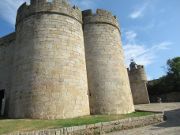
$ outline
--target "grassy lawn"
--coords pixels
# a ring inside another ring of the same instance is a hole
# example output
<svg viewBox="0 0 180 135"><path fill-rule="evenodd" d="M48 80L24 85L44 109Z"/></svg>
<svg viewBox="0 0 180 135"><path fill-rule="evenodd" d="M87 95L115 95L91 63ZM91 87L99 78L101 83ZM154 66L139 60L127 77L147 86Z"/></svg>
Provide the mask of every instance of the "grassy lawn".
<svg viewBox="0 0 180 135"><path fill-rule="evenodd" d="M87 116L70 119L60 120L40 120L22 119L0 119L0 134L13 132L18 131L27 131L43 129L51 128L55 128L66 127L82 125L87 124L92 124L100 122L104 122L116 120L132 117L137 117L149 115L153 114L154 113L146 112L134 112L134 113L123 115L101 115Z"/></svg>

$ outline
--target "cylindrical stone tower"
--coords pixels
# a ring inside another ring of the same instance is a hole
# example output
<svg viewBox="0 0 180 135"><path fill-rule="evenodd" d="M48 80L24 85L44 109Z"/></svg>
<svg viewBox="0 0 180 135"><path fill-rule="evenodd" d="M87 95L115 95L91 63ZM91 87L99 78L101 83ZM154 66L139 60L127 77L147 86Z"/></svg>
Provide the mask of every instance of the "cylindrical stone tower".
<svg viewBox="0 0 180 135"><path fill-rule="evenodd" d="M120 32L117 20L110 12L98 9L94 15L91 10L83 11L83 16L85 44L86 59L88 76L89 93L91 114L122 114L129 113L134 111L132 96L129 83L127 71L124 64L124 59L123 52L120 35Z"/></svg>
<svg viewBox="0 0 180 135"><path fill-rule="evenodd" d="M84 43L82 25L82 14L80 10L75 7L71 7L66 0L52 0L51 2L47 0L31 0L30 6L23 4L18 10L16 26L16 42L14 59L10 106L9 116L12 118L28 118L51 119L55 119L70 118L89 114L89 104L87 82L87 77L85 57Z"/></svg>
<svg viewBox="0 0 180 135"><path fill-rule="evenodd" d="M133 60L130 65L130 68L128 70L129 77L131 89L133 97L134 104L148 104L150 103L147 87L147 79L144 67L143 65L137 65Z"/></svg>

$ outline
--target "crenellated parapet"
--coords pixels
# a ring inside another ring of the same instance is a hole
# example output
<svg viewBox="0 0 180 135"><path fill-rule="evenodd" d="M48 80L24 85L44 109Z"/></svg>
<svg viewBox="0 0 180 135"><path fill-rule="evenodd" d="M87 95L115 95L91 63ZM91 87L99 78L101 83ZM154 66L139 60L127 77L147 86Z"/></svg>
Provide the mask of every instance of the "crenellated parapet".
<svg viewBox="0 0 180 135"><path fill-rule="evenodd" d="M66 16L68 16L75 19L81 23L82 23L82 14L79 8L75 6L72 7L67 1L67 0L35 0L31 0L30 4L29 6L26 2L20 6L17 12L16 26L19 22L20 22L26 18L28 18L30 16L38 14L58 14Z"/></svg>
<svg viewBox="0 0 180 135"><path fill-rule="evenodd" d="M83 16L83 22L84 24L88 24L97 23L97 24L99 23L103 23L112 25L118 28L119 30L119 26L118 21L115 15L114 17L113 14L110 12L106 10L98 9L97 8L96 13L92 13L94 12L90 9L88 10L86 10L82 12Z"/></svg>
<svg viewBox="0 0 180 135"><path fill-rule="evenodd" d="M144 66L142 65L137 65L137 64L132 62L130 65L130 68L128 68L128 72L131 79L131 80L136 81L147 81L147 79Z"/></svg>
<svg viewBox="0 0 180 135"><path fill-rule="evenodd" d="M144 70L144 66L142 65L137 65L133 67L128 68L130 69L128 70Z"/></svg>

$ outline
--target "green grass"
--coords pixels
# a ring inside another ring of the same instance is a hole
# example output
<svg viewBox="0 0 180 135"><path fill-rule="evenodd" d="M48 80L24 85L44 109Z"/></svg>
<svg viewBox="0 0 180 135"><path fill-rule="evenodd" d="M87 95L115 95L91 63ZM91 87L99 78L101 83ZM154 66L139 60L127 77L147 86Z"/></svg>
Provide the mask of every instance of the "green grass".
<svg viewBox="0 0 180 135"><path fill-rule="evenodd" d="M9 133L19 131L27 131L43 129L55 128L66 127L82 125L88 124L92 124L100 122L104 122L116 120L132 117L137 117L149 115L153 114L154 113L146 112L134 112L134 113L123 115L97 115L80 117L71 119L59 120L40 120L22 119L0 119L0 134Z"/></svg>

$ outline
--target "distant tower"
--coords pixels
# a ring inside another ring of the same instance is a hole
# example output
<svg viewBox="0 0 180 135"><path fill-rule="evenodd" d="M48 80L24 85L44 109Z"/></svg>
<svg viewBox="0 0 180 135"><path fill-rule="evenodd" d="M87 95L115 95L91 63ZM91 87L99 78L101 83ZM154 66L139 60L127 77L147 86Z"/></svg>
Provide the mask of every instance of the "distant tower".
<svg viewBox="0 0 180 135"><path fill-rule="evenodd" d="M120 31L117 19L110 12L103 10L98 9L94 15L91 10L83 11L83 15L85 44L86 59L88 76L89 93L90 103L90 109L92 114L122 114L129 113L134 111L132 96L130 88L127 71L124 64L124 59L123 52L120 35Z"/></svg>
<svg viewBox="0 0 180 135"><path fill-rule="evenodd" d="M12 75L12 82L9 115L12 118L29 118L52 119L56 119L69 118L86 115L89 115L89 106L87 82L87 76L85 59L84 44L82 25L82 14L80 10L75 7L71 7L66 0L31 0L29 7L25 2L18 10L16 25L16 42Z"/></svg>
<svg viewBox="0 0 180 135"><path fill-rule="evenodd" d="M138 65L133 61L135 60L131 60L130 67L128 70L129 78L132 92L134 104L146 104L150 103L149 98L148 92L147 89L147 79L145 71L144 66L140 65Z"/></svg>

